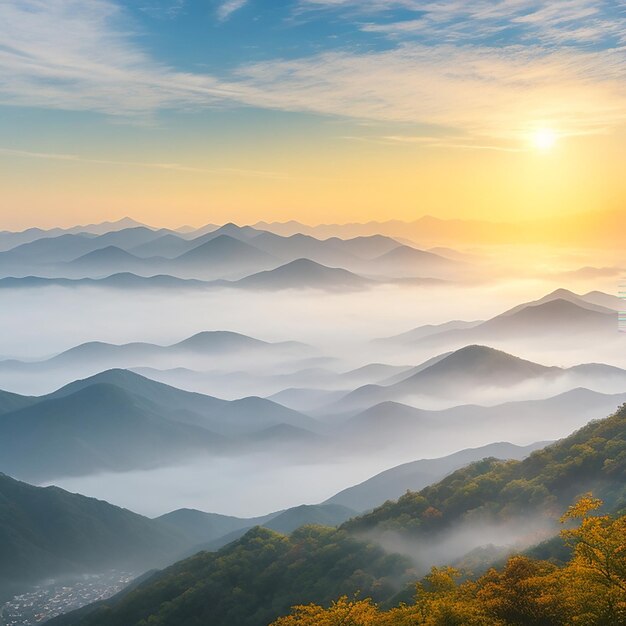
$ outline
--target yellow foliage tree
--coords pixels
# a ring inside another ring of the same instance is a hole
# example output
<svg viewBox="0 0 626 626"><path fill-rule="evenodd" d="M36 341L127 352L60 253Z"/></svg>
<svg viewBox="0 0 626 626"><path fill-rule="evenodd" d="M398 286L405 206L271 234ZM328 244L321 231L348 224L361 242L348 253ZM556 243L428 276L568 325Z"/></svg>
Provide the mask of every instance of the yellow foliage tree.
<svg viewBox="0 0 626 626"><path fill-rule="evenodd" d="M343 597L326 609L316 605L295 607L291 615L277 620L270 626L626 626L626 516L616 518L595 514L603 503L588 494L577 501L562 518L563 524L576 523L573 527L564 529L560 534L572 549L572 558L566 566L560 567L548 562L517 556L511 557L502 569L492 569L476 580L458 584L459 571L449 567L435 568L417 585L415 602L382 612L369 600L351 601Z"/></svg>

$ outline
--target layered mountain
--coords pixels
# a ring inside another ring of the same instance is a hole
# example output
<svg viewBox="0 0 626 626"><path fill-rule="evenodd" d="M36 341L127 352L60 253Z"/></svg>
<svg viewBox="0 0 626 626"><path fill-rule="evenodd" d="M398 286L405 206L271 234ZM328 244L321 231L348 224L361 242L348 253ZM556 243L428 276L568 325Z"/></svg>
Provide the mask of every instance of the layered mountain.
<svg viewBox="0 0 626 626"><path fill-rule="evenodd" d="M63 273L76 273L89 276L108 276L115 273L124 272L149 271L157 268L162 259L156 258L142 259L116 246L110 245L90 252L67 263L63 269Z"/></svg>
<svg viewBox="0 0 626 626"><path fill-rule="evenodd" d="M439 345L451 341L467 343L500 339L532 338L545 336L565 337L569 334L581 333L610 332L615 330L617 324L615 311L619 310L621 301L614 296L595 291L581 296L565 289L558 289L537 300L518 305L486 321L452 321L437 325L421 326L401 334L379 340L379 342L398 345L416 343L431 345Z"/></svg>
<svg viewBox="0 0 626 626"><path fill-rule="evenodd" d="M402 445L410 449L418 441L422 446L430 442L440 446L453 437L470 445L480 445L493 438L512 440L518 442L528 441L528 432L543 439L553 439L585 424L596 415L610 413L626 400L626 393L616 394L604 394L581 388L577 388L558 395L543 399L501 403L492 406L462 405L440 410L427 410L392 402L385 402L370 408L350 418L340 427L337 435L341 440L350 441L354 447L362 446L371 449L397 448Z"/></svg>
<svg viewBox="0 0 626 626"><path fill-rule="evenodd" d="M560 368L543 366L486 346L470 345L444 356L430 359L425 366L418 366L415 372L405 376L406 372L402 374L403 379L390 385L367 385L349 393L332 407L335 410L352 410L373 405L388 400L400 401L411 396L425 396L454 398L460 403L464 397L482 387L508 387L528 381L554 376L560 372Z"/></svg>
<svg viewBox="0 0 626 626"><path fill-rule="evenodd" d="M57 476L78 475L100 471L123 471L133 469L145 469L189 461L196 457L228 451L232 453L247 447L259 436L268 446L284 442L283 433L267 429L284 425L296 428L312 436L319 424L311 418L266 399L252 397L229 401L177 389L124 370L110 370L84 380L76 381L51 394L37 398L8 395L0 421L0 456L3 470L21 478L36 480L49 480Z"/></svg>
<svg viewBox="0 0 626 626"><path fill-rule="evenodd" d="M617 325L617 316L616 311L594 304L568 298L556 297L534 303L520 305L491 319L469 328L449 330L432 335L426 341L440 346L443 342L463 342L530 339L535 340L569 340L573 337L588 334L598 334L606 336L615 332Z"/></svg>
<svg viewBox="0 0 626 626"><path fill-rule="evenodd" d="M0 289L24 289L42 287L59 287L74 288L86 286L114 289L137 290L151 289L186 290L208 289L212 286L211 282L194 279L186 279L162 274L150 276L142 276L129 272L120 272L100 278L51 278L39 276L8 277L0 279Z"/></svg>
<svg viewBox="0 0 626 626"><path fill-rule="evenodd" d="M217 451L225 442L223 437L205 428L172 420L158 407L114 385L103 383L96 383L65 396L43 399L33 405L3 414L0 421L0 455L2 470L23 479L40 481L62 476L79 475L101 471L125 471L133 469L147 469L184 461L199 455Z"/></svg>
<svg viewBox="0 0 626 626"><path fill-rule="evenodd" d="M378 273L392 276L439 277L445 277L450 278L462 268L462 264L434 253L421 250L405 245L401 245L377 257L371 261L373 270Z"/></svg>
<svg viewBox="0 0 626 626"><path fill-rule="evenodd" d="M314 419L266 399L257 397L246 397L230 401L198 393L185 391L162 383L157 382L130 371L117 369L106 371L86 379L73 382L50 395L50 397L60 397L102 382L111 384L143 398L167 411L170 417L179 421L212 429L227 434L242 434L261 431L269 427L284 424L302 428L317 429L318 425Z"/></svg>
<svg viewBox="0 0 626 626"><path fill-rule="evenodd" d="M376 283L344 269L327 267L308 259L300 258L274 269L257 273L239 280L231 285L242 288L279 290L280 289L305 289L309 288L327 290L350 290L361 289Z"/></svg>
<svg viewBox="0 0 626 626"><path fill-rule="evenodd" d="M292 355L305 354L310 351L310 346L296 342L268 342L235 332L227 331L203 331L170 345L160 345L144 342L136 342L124 344L116 344L94 341L78 345L45 360L23 362L15 360L0 361L0 371L27 371L52 370L64 367L80 368L86 372L103 370L108 368L146 366L160 362L171 364L173 359L183 362L190 357L211 358L218 356L280 357Z"/></svg>
<svg viewBox="0 0 626 626"><path fill-rule="evenodd" d="M308 235L296 234L286 237L281 236L268 232L261 232L249 241L250 243L264 251L280 258L284 261L290 262L303 257L323 265L336 266L351 268L358 266L359 258L349 251L346 247L312 237Z"/></svg>
<svg viewBox="0 0 626 626"><path fill-rule="evenodd" d="M486 346L470 345L450 353L435 357L411 371L403 373L388 385L366 385L351 392L329 407L329 410L346 411L369 407L385 401L405 402L409 400L413 403L425 398L438 398L451 400L458 404L474 401L478 398L498 398L508 388L512 394L516 387L533 384L537 390L543 385L548 392L552 390L561 391L581 386L589 386L593 389L597 385L604 390L607 382L598 367L590 364L567 368L541 365ZM612 372L612 386L626 383L626 371L608 367L605 373Z"/></svg>
<svg viewBox="0 0 626 626"><path fill-rule="evenodd" d="M201 278L208 277L219 277L247 273L277 266L280 261L274 256L263 251L244 241L225 234L220 234L199 245L170 261L167 267L174 272Z"/></svg>
<svg viewBox="0 0 626 626"><path fill-rule="evenodd" d="M151 229L144 226L132 226L132 227L98 233L80 231L74 232L64 232L55 236L43 236L32 241L18 245L0 254L0 267L24 265L29 267L63 263L68 262L88 254L112 247L126 251L131 248L141 245L158 238L170 232L164 229L160 230Z"/></svg>

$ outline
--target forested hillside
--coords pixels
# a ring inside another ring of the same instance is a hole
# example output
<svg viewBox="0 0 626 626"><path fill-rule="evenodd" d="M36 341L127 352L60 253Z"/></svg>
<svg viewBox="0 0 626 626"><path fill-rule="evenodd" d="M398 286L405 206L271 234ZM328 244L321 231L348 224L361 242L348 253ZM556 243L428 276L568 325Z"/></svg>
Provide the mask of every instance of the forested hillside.
<svg viewBox="0 0 626 626"><path fill-rule="evenodd" d="M315 526L304 526L287 537L270 530L258 527L248 532L243 538L215 553L202 552L159 573L117 601L105 602L83 618L83 610L49 622L55 626L137 626L148 623L152 626L198 626L213 625L262 626L289 609L294 603L313 601L325 604L338 594L354 595L359 592L380 601L393 594L399 580L404 580L410 573L410 562L403 557L386 554L382 549L349 537L345 531Z"/></svg>
<svg viewBox="0 0 626 626"><path fill-rule="evenodd" d="M421 576L411 567L420 562L420 554L441 543L430 539L470 521L483 530L488 521L507 524L516 519L524 526L530 515L541 516L558 532L558 518L579 495L592 489L606 499L605 508L614 509L624 505L626 457L626 408L583 429L520 462L486 460L457 471L439 483L386 504L368 514L345 523L339 530L307 526L286 537L258 527L216 553L201 553L160 572L128 594L93 607L91 613L70 614L50 623L56 626L178 626L199 626L209 623L213 626L265 626L294 605L314 602L321 606L342 595L389 602L404 584ZM585 569L581 563L597 554L578 557L585 544L575 534L565 537L577 545L573 563L561 571L553 564L516 557L500 572L491 571L476 582L456 587L451 570L436 570L424 583L427 603L392 614L397 621L337 621L331 614L308 621L305 612L277 625L391 624L401 626L412 624L561 624L578 622L551 621L543 614L534 621L526 621L528 613L511 612L510 622L505 609L473 614L484 605L522 602L527 592L531 601L554 603L556 614L568 600L564 592L552 601L550 594L572 577L582 591L587 587L578 573ZM624 521L613 523L606 516L587 522L588 512L598 504L589 498L570 511L569 518L583 517L582 530L598 532L596 539L613 551L624 577ZM440 603L439 593L452 594L447 599L467 603L467 612L455 614L443 605L441 621L420 621L430 611L428 602ZM388 532L414 543L395 542L397 549L412 545L411 560L382 550ZM360 603L357 610L378 619L375 608ZM482 544L493 542L493 537L481 530ZM615 621L581 621L586 624L620 624ZM503 587L511 588L508 597Z"/></svg>

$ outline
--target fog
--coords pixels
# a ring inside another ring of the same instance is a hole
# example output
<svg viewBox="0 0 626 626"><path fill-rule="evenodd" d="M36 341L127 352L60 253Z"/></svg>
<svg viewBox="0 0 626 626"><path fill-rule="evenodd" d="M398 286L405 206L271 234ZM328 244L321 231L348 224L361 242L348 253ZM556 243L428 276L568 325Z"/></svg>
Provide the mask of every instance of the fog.
<svg viewBox="0 0 626 626"><path fill-rule="evenodd" d="M422 540L390 531L384 532L371 532L361 535L367 540L376 542L388 552L406 555L412 560L418 576L426 575L433 565L443 566L457 561L474 550L487 547L500 557L502 552L513 551L518 552L544 541L558 533L559 525L555 520L539 514L532 515L527 514L514 517L506 521L494 521L488 518L459 523L454 527L427 540Z"/></svg>
<svg viewBox="0 0 626 626"><path fill-rule="evenodd" d="M76 478L59 478L49 482L70 491L90 495L149 516L156 516L180 508L195 508L200 510L244 517L258 516L302 504L317 504L327 499L339 491L369 478L372 474L387 469L394 464L389 458L359 458L339 459L335 462L301 464L289 458L289 464L273 455L256 454L244 457L216 458L183 466L143 471L106 473Z"/></svg>
<svg viewBox="0 0 626 626"><path fill-rule="evenodd" d="M387 397L346 408L334 406L343 396L365 385L389 385L403 373L388 366L414 367L431 358L466 345L462 340L388 343L373 340L390 337L423 325L444 323L453 320L487 320L521 303L531 302L562 286L582 293L594 290L617 293L617 278L610 272L578 272L577 268L593 264L590 251L476 249L467 258L480 265L452 282L428 285L397 283L346 291L314 289L247 290L226 288L118 289L89 286L0 289L0 355L22 363L0 364L0 389L41 396L69 383L112 367L132 369L149 378L229 400L251 396L273 396L319 420L308 435L325 438L302 441L302 433L272 434L236 452L223 451L186 464L121 472L107 471L75 477L57 476L45 481L153 516L181 507L244 516L258 515L304 503L316 503L383 470L408 461L450 454L460 449L504 440L521 445L560 437L615 408L620 398L593 398L554 406L497 409L498 404L547 399L580 386L606 395L626 392L626 379L621 373L591 372L532 378L501 385L487 379L440 393L435 389ZM480 342L543 365L565 367L592 362L626 368L626 333L617 333L617 314L614 329L572 334L565 319L560 330L529 337L497 335ZM306 344L283 349L226 350L204 354L180 350L150 353L118 352L106 357L78 356L50 363L40 362L82 343L96 341L117 344L141 342L167 347L202 331L229 330L270 342L294 341ZM351 419L385 399L433 413L416 418L395 418L380 410L350 430ZM437 412L468 404L496 407L496 413L480 413L473 408L450 414ZM604 252L595 264L613 268L621 260ZM380 365L354 374L352 370L370 364Z"/></svg>

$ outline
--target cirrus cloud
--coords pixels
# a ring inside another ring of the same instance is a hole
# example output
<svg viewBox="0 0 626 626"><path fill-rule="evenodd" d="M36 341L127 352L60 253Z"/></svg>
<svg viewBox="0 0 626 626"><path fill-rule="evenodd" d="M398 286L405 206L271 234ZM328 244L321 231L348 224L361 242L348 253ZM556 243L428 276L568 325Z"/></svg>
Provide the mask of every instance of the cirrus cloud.
<svg viewBox="0 0 626 626"><path fill-rule="evenodd" d="M277 59L241 66L222 77L196 72L181 72L152 58L138 46L124 10L109 0L5 0L0 7L0 104L89 111L141 120L167 108L181 111L213 107L248 106L381 122L435 125L471 136L516 139L538 123L550 123L561 134L598 133L624 123L626 115L626 62L623 49L595 49L516 44L499 47L406 41L388 49L362 53L351 50L323 52L291 60ZM471 5L485 17L506 6L529 4L526 0L505 0L490 9L483 0ZM462 11L466 3L442 2L430 4ZM552 23L564 16L543 14ZM242 2L230 2L229 10L235 10ZM337 0L332 5L348 4Z"/></svg>

